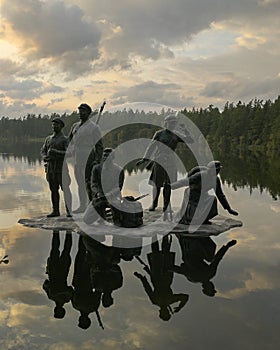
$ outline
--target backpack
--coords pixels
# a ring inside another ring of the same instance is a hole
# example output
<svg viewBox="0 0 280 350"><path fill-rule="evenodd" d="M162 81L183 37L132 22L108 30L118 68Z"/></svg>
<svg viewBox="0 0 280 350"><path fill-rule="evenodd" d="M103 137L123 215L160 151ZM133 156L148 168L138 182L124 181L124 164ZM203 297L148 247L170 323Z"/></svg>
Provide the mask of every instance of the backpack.
<svg viewBox="0 0 280 350"><path fill-rule="evenodd" d="M115 225L122 227L132 228L141 226L143 223L143 208L141 203L136 200L133 196L127 196L122 199L122 200L119 207L118 208L112 207L113 221Z"/></svg>

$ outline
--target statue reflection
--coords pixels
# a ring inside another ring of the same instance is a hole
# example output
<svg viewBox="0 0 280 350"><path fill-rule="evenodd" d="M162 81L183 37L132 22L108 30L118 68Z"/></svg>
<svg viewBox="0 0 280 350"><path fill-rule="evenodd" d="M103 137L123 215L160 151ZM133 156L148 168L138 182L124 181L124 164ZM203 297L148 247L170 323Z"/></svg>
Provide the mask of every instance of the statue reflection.
<svg viewBox="0 0 280 350"><path fill-rule="evenodd" d="M87 251L88 251L90 263L90 275L91 285L93 289L97 292L101 294L101 302L103 307L107 308L113 305L114 301L113 295L112 295L114 291L122 287L123 283L123 277L121 269L119 265L121 257L120 256L120 249L115 247L105 245L99 242L88 236L83 236L83 241Z"/></svg>
<svg viewBox="0 0 280 350"><path fill-rule="evenodd" d="M175 258L175 252L170 251L172 237L167 235L162 240L161 250L160 250L158 240L151 245L152 252L148 254L147 253L148 265L143 262L140 257L137 257L138 261L144 266L143 270L149 274L152 286L150 284L145 276L138 272L134 272L134 275L142 282L144 289L153 305L159 306L159 317L164 321L168 321L174 313L178 312L186 305L190 295L181 293L177 294L173 293L171 286L174 274L171 270L172 266L174 266ZM180 303L172 309L171 305L178 302Z"/></svg>
<svg viewBox="0 0 280 350"><path fill-rule="evenodd" d="M119 250L120 258L121 259L125 261L132 261L134 257L137 257L141 255L143 241L142 237L141 237L118 236L116 235L113 237L112 244L114 247L118 247L120 248L116 248Z"/></svg>
<svg viewBox="0 0 280 350"><path fill-rule="evenodd" d="M78 251L75 258L74 267L73 279L72 284L74 288L74 291L72 299L72 306L81 313L78 322L78 327L85 329L89 328L91 324L91 320L88 314L95 312L100 326L104 329L98 311L101 302L101 298L102 292L97 290L93 291L90 275L91 262L90 261L89 254L86 250L83 240L82 236L79 236Z"/></svg>
<svg viewBox="0 0 280 350"><path fill-rule="evenodd" d="M66 312L64 306L66 303L70 302L73 295L73 288L67 284L67 279L71 263L71 258L70 253L72 245L72 233L67 231L65 235L63 250L60 255L60 235L59 231L54 230L52 234L52 238L50 255L47 260L46 273L48 275L48 279L45 280L43 284L43 288L47 295L49 299L55 301L54 313L54 317L60 319L64 318Z"/></svg>
<svg viewBox="0 0 280 350"><path fill-rule="evenodd" d="M170 270L183 275L190 281L195 283L200 282L202 285L202 292L206 295L212 297L216 294L215 286L211 280L216 275L218 266L224 256L230 247L234 246L237 242L235 239L222 246L216 253L216 244L210 237L190 238L182 236L178 238L181 247L183 263L179 266L174 265Z"/></svg>

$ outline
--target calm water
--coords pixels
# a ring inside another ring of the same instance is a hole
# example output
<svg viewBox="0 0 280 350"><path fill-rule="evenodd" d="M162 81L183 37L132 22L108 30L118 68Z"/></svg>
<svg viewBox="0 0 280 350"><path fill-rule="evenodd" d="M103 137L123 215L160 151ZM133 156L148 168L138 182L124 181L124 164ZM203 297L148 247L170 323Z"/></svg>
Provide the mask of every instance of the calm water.
<svg viewBox="0 0 280 350"><path fill-rule="evenodd" d="M0 155L0 256L9 255L9 264L1 263L0 315L1 349L95 349L99 350L120 349L193 349L277 349L280 344L278 333L280 318L280 250L279 227L280 201L272 198L268 189L264 188L261 194L258 188L251 189L241 181L242 186L224 184L224 190L233 208L239 211L239 218L244 224L242 228L236 228L213 239L218 249L232 239L237 240L237 244L225 254L212 281L217 291L215 297L209 297L202 292L201 282L191 282L183 275L174 273L171 289L174 294L184 294L188 300L184 307L177 313L172 314L168 322L159 318L159 307L150 300L140 280L132 274L136 271L147 277L147 281L151 284L151 280L137 259L117 262L123 278L121 287L113 291L114 304L109 307L100 306L98 310L104 326L104 331L98 324L95 313L90 313L91 325L86 331L78 327L79 312L73 306L71 302L65 304L66 316L62 319L53 318L54 301L50 300L42 287L47 276L45 272L53 237L52 231L23 227L16 222L21 218L28 218L43 215L50 211L49 193L42 166L36 159L28 162L27 158L15 158L14 156ZM71 286L74 270L74 263L78 250L78 234L72 234L71 254L72 262L68 276L68 285ZM137 190L136 183L140 181L144 188L146 174L134 175L126 181L125 187L128 194ZM181 249L177 239L173 237L171 251L175 252L175 259L178 266L182 263ZM151 246L142 248L141 259L147 263L147 256L151 251ZM61 250L67 233L60 232ZM228 215L221 207L220 214ZM197 269L193 281L200 274ZM142 202L147 207L149 200ZM247 171L243 168L240 173Z"/></svg>

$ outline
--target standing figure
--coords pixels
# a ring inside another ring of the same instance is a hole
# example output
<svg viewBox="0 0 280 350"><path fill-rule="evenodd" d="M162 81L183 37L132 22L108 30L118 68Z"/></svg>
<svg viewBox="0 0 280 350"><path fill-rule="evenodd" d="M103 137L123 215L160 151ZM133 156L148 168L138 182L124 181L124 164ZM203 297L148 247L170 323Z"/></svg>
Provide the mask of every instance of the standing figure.
<svg viewBox="0 0 280 350"><path fill-rule="evenodd" d="M207 166L199 166L195 167L189 172L187 177L172 184L171 185L171 189L177 189L185 186L189 186L185 192L183 203L180 212L180 223L185 224L190 224L191 222L198 225L205 224L212 224L209 220L218 215L217 202L216 196L224 208L231 214L237 216L238 212L232 209L229 204L224 193L223 193L220 179L218 175L222 167L221 163L218 161L212 161L207 164ZM215 191L215 196L208 193L211 189Z"/></svg>
<svg viewBox="0 0 280 350"><path fill-rule="evenodd" d="M64 124L63 119L56 117L52 120L52 126L53 134L47 137L41 150L41 154L45 163L46 178L48 182L51 193L52 211L47 217L55 217L60 216L59 203L60 199L59 192L59 187L63 190L67 216L71 218L72 202L72 198L70 190L70 178L66 164L64 165L64 159L65 155L68 145L68 141L62 131Z"/></svg>
<svg viewBox="0 0 280 350"><path fill-rule="evenodd" d="M103 145L101 137L101 132L99 126L94 121L89 118L92 111L90 105L83 103L78 107L79 111L80 122L74 123L69 134L69 141L71 141L70 155L72 152L74 159L74 172L78 187L79 203L79 207L72 213L83 213L87 207L88 199L91 200L90 183L91 170L93 166L101 161L103 150Z"/></svg>
<svg viewBox="0 0 280 350"><path fill-rule="evenodd" d="M52 242L51 248L50 255L47 260L47 264L46 271L48 278L43 282L43 287L49 299L55 301L54 316L56 318L64 318L66 312L63 304L70 302L72 298L73 292L73 288L67 284L67 279L69 272L71 264L71 258L70 253L72 245L72 232L66 232L63 249L60 255L60 249L59 251L60 243L59 231L53 231Z"/></svg>
<svg viewBox="0 0 280 350"><path fill-rule="evenodd" d="M187 129L184 128L182 134L175 130L178 121L176 115L169 115L164 119L165 129L156 132L153 137L152 141L146 150L145 154L142 159L137 162L137 166L149 159L153 160L151 167L152 171L149 181L149 184L153 186L153 201L149 211L154 211L158 205L158 201L161 187L163 187L163 196L164 202L163 209L164 213L168 207L170 199L170 186L164 186L165 184L169 184L177 180L177 170L174 158L174 152L179 142L193 143L193 140Z"/></svg>

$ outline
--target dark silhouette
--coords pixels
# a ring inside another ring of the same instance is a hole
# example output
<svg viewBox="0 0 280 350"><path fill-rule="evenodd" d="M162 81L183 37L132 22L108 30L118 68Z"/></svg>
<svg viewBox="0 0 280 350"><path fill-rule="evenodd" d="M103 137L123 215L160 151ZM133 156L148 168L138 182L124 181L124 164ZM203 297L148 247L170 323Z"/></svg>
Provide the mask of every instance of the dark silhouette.
<svg viewBox="0 0 280 350"><path fill-rule="evenodd" d="M71 148L68 153L74 155L74 172L78 187L79 201L80 201L79 206L73 213L79 213L84 212L87 206L88 198L91 200L90 182L91 170L93 166L101 161L103 149L103 143L101 137L101 132L99 126L94 121L89 118L92 112L91 107L87 104L83 103L78 107L79 111L80 122L74 123L70 131L69 137L69 141L71 141Z"/></svg>
<svg viewBox="0 0 280 350"><path fill-rule="evenodd" d="M53 231L50 255L47 261L46 274L47 272L48 277L43 284L43 288L47 294L48 298L55 302L54 315L55 318L64 318L66 312L63 304L70 302L72 298L73 294L73 288L67 284L67 279L69 271L71 264L71 258L70 253L72 245L72 233L67 231L65 235L64 246L61 255L59 250L60 246L60 238L59 231Z"/></svg>
<svg viewBox="0 0 280 350"><path fill-rule="evenodd" d="M113 237L112 244L114 247L118 247L120 248L116 248L119 250L120 258L121 259L125 261L132 261L134 257L139 257L141 254L143 241L142 237L121 236L114 235Z"/></svg>
<svg viewBox="0 0 280 350"><path fill-rule="evenodd" d="M234 246L238 242L235 240L231 240L225 245L223 245L216 253L216 243L209 237L198 238L179 237L179 241L182 253L182 257L183 263L179 266L174 265L170 270L183 275L190 281L195 283L200 282L202 285L202 292L208 296L214 296L216 293L215 287L211 279L213 279L217 272L218 265L230 247Z"/></svg>
<svg viewBox="0 0 280 350"><path fill-rule="evenodd" d="M99 214L102 218L106 219L106 208L110 208L111 206L108 200L113 203L115 201L120 202L121 196L121 191L123 186L124 180L124 171L121 167L114 163L114 153L112 148L106 148L103 153L103 163L93 166L91 176L91 186L92 200L89 204L86 211L83 219L85 223L90 224L94 222L98 218L97 214Z"/></svg>
<svg viewBox="0 0 280 350"><path fill-rule="evenodd" d="M152 244L152 252L147 255L149 265L146 265L138 256L138 259L144 267L144 269L150 276L152 287L145 276L137 272L133 272L135 276L140 279L147 294L152 304L159 306L159 316L162 320L167 321L170 319L173 314L179 312L186 304L189 298L188 294L174 294L171 288L171 285L173 281L173 272L169 269L174 265L175 259L175 252L170 252L171 236L165 236L162 241L162 250L160 250L158 240ZM171 305L178 302L180 304L172 309Z"/></svg>
<svg viewBox="0 0 280 350"><path fill-rule="evenodd" d="M94 312L97 314L98 320L99 318L98 309L100 305L102 293L99 291L93 291L90 275L90 260L88 257L89 253L87 252L83 242L82 236L79 236L78 251L75 258L74 267L73 279L72 284L74 288L73 296L71 301L74 308L80 312L80 315L78 325L80 328L85 329L89 328L91 324L91 320L89 315Z"/></svg>
<svg viewBox="0 0 280 350"><path fill-rule="evenodd" d="M70 186L70 177L68 173L68 169L64 165L63 167L65 154L68 146L68 142L67 138L63 135L62 129L64 126L64 122L59 118L57 117L52 120L52 126L53 134L47 137L41 150L41 154L45 163L46 178L48 182L51 193L52 211L47 217L53 217L60 216L59 203L60 199L59 192L59 187L63 190L67 216L70 217L71 215L72 198L69 186Z"/></svg>
<svg viewBox="0 0 280 350"><path fill-rule="evenodd" d="M4 255L0 260L0 265L1 263L8 264L9 262L8 255Z"/></svg>
<svg viewBox="0 0 280 350"><path fill-rule="evenodd" d="M194 141L185 127L182 134L175 130L177 123L177 117L174 115L168 115L165 119L165 129L156 132L153 137L152 141L146 150L145 154L142 159L137 162L137 166L143 163L148 159L153 161L148 163L147 168L152 171L149 182L153 187L153 201L149 210L154 211L158 205L158 201L161 187L163 187L163 197L164 201L163 210L165 212L169 205L170 199L170 187L164 185L177 181L177 169L175 165L173 153L180 142L192 143Z"/></svg>
<svg viewBox="0 0 280 350"><path fill-rule="evenodd" d="M185 186L190 186L185 191L183 204L179 214L181 218L180 223L184 224L188 224L192 221L193 224L211 224L209 220L218 215L217 201L216 196L224 208L232 215L238 215L238 212L231 208L223 192L220 179L218 175L222 166L219 161L210 161L206 167L198 166L194 168L189 172L187 177L172 184L170 188L175 189ZM209 194L208 190L215 189L215 196Z"/></svg>
<svg viewBox="0 0 280 350"><path fill-rule="evenodd" d="M119 265L120 261L120 251L118 248L106 246L101 243L96 241L88 236L83 236L83 240L87 250L89 252L90 256L91 265L90 269L91 283L93 288L98 292L102 293L101 300L103 307L107 308L114 304L114 300L112 294L114 291L122 287L123 283L123 277L122 272Z"/></svg>

